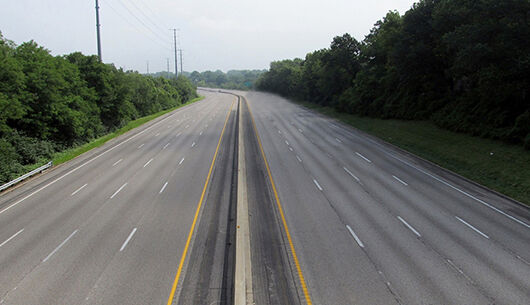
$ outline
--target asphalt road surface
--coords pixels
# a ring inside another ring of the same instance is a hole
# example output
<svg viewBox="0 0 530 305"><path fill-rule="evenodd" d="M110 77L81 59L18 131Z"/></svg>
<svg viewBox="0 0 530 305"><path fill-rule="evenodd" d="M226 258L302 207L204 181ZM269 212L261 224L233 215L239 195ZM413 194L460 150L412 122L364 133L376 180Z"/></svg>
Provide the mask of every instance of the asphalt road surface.
<svg viewBox="0 0 530 305"><path fill-rule="evenodd" d="M237 178L238 117L242 120L246 159L254 304L530 304L530 214L529 209L369 136L273 95L253 92L228 94L215 91L200 91L206 98L155 120L112 141L103 146L0 195L0 304L231 304L233 300L234 236ZM242 115L238 115L238 99Z"/></svg>
<svg viewBox="0 0 530 305"><path fill-rule="evenodd" d="M288 244L283 227L284 252L287 257L300 304L334 304L530 304L530 214L528 209L362 133L273 95L253 92L244 94L252 112L271 173L269 185L274 183L292 241L293 247ZM255 285L255 299L275 298L274 285ZM271 203L270 208L280 213L273 195L269 195ZM255 231L261 231L263 226L259 221L250 222ZM296 269L292 252L296 254L300 267ZM271 270L270 275L279 274Z"/></svg>
<svg viewBox="0 0 530 305"><path fill-rule="evenodd" d="M197 217L195 229L207 226L201 217L208 204L219 204L229 208L230 189L223 186L222 176L231 174L232 166L223 166L232 162L237 101L234 96L204 93L205 99L183 108L106 144L101 148L53 170L0 197L0 304L54 304L167 304L201 197L221 134L223 136L202 204L203 208ZM173 294L175 301L181 297L193 300L192 294L212 292L210 298L219 299L222 293L222 279L211 278L212 287L182 291L182 282L188 277L187 270L199 257L184 261L178 285ZM193 234L187 250L188 259L192 252L197 253L197 234ZM220 247L209 242L206 253ZM214 239L225 241L224 233Z"/></svg>

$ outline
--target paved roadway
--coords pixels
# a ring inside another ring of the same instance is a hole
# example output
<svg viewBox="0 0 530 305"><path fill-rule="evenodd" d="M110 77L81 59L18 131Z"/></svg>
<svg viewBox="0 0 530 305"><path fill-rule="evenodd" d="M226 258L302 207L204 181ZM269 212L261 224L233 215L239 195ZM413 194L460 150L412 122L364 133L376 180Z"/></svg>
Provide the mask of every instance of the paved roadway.
<svg viewBox="0 0 530 305"><path fill-rule="evenodd" d="M259 304L530 304L530 215L529 210L373 138L270 94L249 92L241 108L246 152L254 299ZM206 99L176 111L108 143L104 146L0 196L0 304L230 304L232 295L235 172L237 139L237 99L232 95L201 90Z"/></svg>
<svg viewBox="0 0 530 305"><path fill-rule="evenodd" d="M202 216L214 213L204 207L220 205L213 210L227 219L230 200L230 180L226 187L224 176L231 177L233 156L237 100L235 96L205 93L206 99L183 108L106 144L101 148L39 177L14 190L0 196L0 304L51 304L167 304L190 230L220 136L226 121L226 128L196 227L174 296L182 304L196 304L209 299L219 300L228 283L223 283L223 262L209 262L210 266L215 266L221 276L202 277L201 288L182 289L182 284L188 276L188 268L202 263L203 253L217 253L225 251L226 220L217 225L225 230L210 229L210 220L202 222ZM197 227L204 228L209 239L206 247Z"/></svg>
<svg viewBox="0 0 530 305"><path fill-rule="evenodd" d="M264 163L259 155L259 149L247 154L247 162L262 163L254 166L256 172L248 184L268 184L268 194L249 193L251 240L253 250L254 292L258 304L312 303L319 304L530 304L530 215L529 210L378 140L271 94L250 92L244 93L252 112L293 243L290 247ZM266 216L263 205L272 210L281 233L262 234L270 231L271 221L262 221ZM294 296L286 296L284 287L295 287ZM292 247L300 265L300 272L296 268ZM307 294L302 288L301 274L307 287ZM249 154L260 160L249 161Z"/></svg>

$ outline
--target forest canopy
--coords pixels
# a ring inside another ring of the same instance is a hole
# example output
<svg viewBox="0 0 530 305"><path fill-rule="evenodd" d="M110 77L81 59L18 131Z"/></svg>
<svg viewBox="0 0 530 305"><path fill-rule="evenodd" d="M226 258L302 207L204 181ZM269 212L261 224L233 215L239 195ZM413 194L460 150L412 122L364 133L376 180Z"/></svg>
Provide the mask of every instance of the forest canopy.
<svg viewBox="0 0 530 305"><path fill-rule="evenodd" d="M194 85L200 87L221 88L225 89L248 90L254 88L254 85L259 76L267 70L230 70L226 73L219 70L215 71L206 71L202 72L194 71L191 73L185 73L186 76L190 78Z"/></svg>
<svg viewBox="0 0 530 305"><path fill-rule="evenodd" d="M49 51L32 41L16 45L3 37L0 32L0 183L5 182L24 172L27 165L48 161L54 153L84 143L118 129L134 119L174 107L196 97L195 88L186 77L171 80L146 76L133 71L124 71L109 64L101 63L97 56L88 56L78 53L61 56L52 56Z"/></svg>
<svg viewBox="0 0 530 305"><path fill-rule="evenodd" d="M530 150L530 0L421 0L403 15L393 10L377 22L363 41L358 41L348 34L334 38L329 48L311 52L303 59L284 60L271 63L269 71L261 75L256 85L258 89L274 92L289 97L335 108L343 112L379 118L391 118L411 120L428 120L445 129L521 144Z"/></svg>

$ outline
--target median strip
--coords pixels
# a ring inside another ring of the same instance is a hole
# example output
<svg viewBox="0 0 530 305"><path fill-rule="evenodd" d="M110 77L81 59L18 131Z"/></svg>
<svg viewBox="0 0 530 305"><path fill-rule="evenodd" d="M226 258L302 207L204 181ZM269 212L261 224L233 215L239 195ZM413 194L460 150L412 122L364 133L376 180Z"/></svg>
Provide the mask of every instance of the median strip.
<svg viewBox="0 0 530 305"><path fill-rule="evenodd" d="M234 304L239 305L254 304L253 295L251 264L250 237L248 203L247 190L246 163L244 141L244 133L242 115L241 99L239 96L239 101L238 148L237 190L236 235L236 254L234 288Z"/></svg>

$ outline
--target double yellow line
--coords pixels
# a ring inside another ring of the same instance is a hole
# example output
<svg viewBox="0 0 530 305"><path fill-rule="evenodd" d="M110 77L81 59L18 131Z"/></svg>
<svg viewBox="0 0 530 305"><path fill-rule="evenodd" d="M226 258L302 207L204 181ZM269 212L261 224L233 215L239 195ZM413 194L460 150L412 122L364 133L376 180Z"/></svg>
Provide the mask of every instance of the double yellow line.
<svg viewBox="0 0 530 305"><path fill-rule="evenodd" d="M194 233L196 224L203 202L204 198L211 176L216 160L218 153L224 134L231 113L235 100L231 105L227 115L225 121L214 155L211 164L201 195L189 233L187 239L180 261L170 294L166 305L171 305L173 302L174 295L178 284L184 263L186 259L190 243Z"/></svg>

